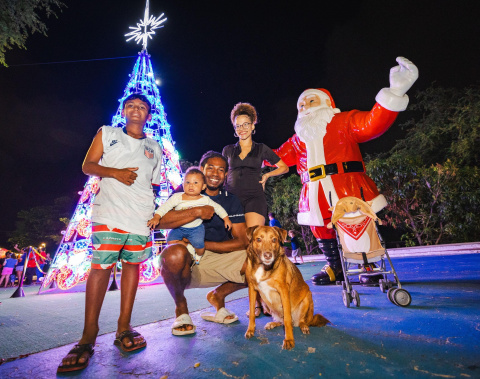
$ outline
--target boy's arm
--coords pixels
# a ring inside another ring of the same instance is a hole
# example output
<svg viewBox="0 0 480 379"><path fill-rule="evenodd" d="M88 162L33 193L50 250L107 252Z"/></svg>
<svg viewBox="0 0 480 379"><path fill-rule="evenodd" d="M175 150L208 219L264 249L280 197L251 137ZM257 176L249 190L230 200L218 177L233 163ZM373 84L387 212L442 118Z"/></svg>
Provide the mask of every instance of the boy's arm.
<svg viewBox="0 0 480 379"><path fill-rule="evenodd" d="M102 131L101 129L95 136L82 165L82 171L87 175L100 177L113 178L126 185L130 186L136 179L137 175L134 171L138 170L138 167L135 167L119 169L101 166L98 162L99 162L103 154Z"/></svg>
<svg viewBox="0 0 480 379"><path fill-rule="evenodd" d="M219 242L209 241L205 241L205 249L212 251L216 253L229 253L234 251L243 250L248 246L248 241L246 233L246 223L233 223L231 233L234 238L226 241Z"/></svg>

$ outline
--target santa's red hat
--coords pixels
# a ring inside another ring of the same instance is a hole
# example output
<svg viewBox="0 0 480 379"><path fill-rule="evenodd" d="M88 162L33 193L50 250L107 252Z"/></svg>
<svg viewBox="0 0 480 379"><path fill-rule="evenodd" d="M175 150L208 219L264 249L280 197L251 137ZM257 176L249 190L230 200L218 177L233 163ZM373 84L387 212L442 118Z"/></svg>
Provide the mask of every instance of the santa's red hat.
<svg viewBox="0 0 480 379"><path fill-rule="evenodd" d="M335 108L335 104L333 99L329 91L325 89L321 88L317 89L308 89L303 92L299 97L297 101L297 107L302 98L303 98L308 95L313 94L317 95L322 99L326 99L327 97L330 99L332 108Z"/></svg>

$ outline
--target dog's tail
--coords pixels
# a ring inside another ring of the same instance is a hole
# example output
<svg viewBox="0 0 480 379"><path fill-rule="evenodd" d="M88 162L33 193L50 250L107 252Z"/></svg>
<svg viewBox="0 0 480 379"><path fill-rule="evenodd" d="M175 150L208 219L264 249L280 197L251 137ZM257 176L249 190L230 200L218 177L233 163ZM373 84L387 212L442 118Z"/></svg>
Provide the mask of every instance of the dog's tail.
<svg viewBox="0 0 480 379"><path fill-rule="evenodd" d="M331 322L320 314L315 314L313 317L312 322L310 325L310 326L321 327L331 323Z"/></svg>

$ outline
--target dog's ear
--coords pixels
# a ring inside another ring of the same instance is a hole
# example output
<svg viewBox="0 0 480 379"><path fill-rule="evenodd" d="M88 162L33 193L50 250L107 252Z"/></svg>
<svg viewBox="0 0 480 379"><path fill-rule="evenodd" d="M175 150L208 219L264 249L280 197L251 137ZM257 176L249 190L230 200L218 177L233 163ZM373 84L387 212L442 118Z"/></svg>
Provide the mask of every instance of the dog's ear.
<svg viewBox="0 0 480 379"><path fill-rule="evenodd" d="M246 232L248 240L251 241L253 236L253 234L255 230L258 226L259 225L255 226L254 226L247 228Z"/></svg>
<svg viewBox="0 0 480 379"><path fill-rule="evenodd" d="M283 246L283 242L286 240L287 232L285 229L282 229L278 227L274 227L275 231L276 230L280 237L280 242Z"/></svg>

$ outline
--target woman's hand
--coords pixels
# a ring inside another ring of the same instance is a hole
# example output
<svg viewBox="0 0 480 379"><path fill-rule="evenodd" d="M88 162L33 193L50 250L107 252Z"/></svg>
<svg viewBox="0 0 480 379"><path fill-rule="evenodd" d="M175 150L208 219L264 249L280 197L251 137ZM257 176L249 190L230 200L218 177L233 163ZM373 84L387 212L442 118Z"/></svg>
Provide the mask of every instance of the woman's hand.
<svg viewBox="0 0 480 379"><path fill-rule="evenodd" d="M265 186L266 182L269 177L269 175L268 174L264 174L263 176L262 174L262 178L261 181L258 182L261 183L263 188L263 190L265 190Z"/></svg>

